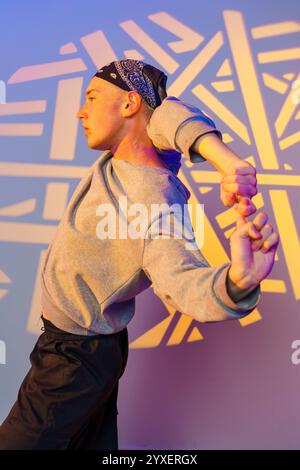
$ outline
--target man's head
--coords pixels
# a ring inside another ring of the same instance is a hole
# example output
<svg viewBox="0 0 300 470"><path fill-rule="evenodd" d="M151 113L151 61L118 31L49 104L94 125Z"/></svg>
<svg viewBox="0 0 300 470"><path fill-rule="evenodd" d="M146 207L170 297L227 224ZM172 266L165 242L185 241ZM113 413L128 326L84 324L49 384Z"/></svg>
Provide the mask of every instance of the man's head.
<svg viewBox="0 0 300 470"><path fill-rule="evenodd" d="M89 147L98 150L106 150L111 149L117 145L128 135L140 135L146 132L146 127L153 111L167 95L165 86L166 86L167 77L162 71L141 61L130 59L118 61L114 61L98 70L87 87L85 103L77 114L77 118L82 120L82 124L86 131Z"/></svg>

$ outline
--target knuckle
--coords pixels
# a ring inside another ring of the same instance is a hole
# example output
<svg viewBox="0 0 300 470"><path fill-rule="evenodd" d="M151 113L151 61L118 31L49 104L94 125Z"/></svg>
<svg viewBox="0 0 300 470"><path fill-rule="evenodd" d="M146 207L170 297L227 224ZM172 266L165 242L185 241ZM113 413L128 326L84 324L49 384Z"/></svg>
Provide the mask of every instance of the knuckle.
<svg viewBox="0 0 300 470"><path fill-rule="evenodd" d="M264 212L262 212L259 214L261 218L265 219L265 222L269 221L268 220L268 214L267 216L266 212L262 211Z"/></svg>

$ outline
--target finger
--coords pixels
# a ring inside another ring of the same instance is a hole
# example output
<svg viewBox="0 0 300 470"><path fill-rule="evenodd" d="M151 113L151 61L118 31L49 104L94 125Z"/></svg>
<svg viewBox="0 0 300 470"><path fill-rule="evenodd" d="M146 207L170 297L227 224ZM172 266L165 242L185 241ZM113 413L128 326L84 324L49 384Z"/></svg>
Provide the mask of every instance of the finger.
<svg viewBox="0 0 300 470"><path fill-rule="evenodd" d="M242 238L247 238L248 235L247 234L249 229L248 227L251 222L248 221L245 216L237 212L236 217L236 225L235 236L237 235Z"/></svg>
<svg viewBox="0 0 300 470"><path fill-rule="evenodd" d="M279 235L277 232L273 232L264 242L262 247L261 250L263 253L267 253L269 251L274 250L274 251L276 250L280 240Z"/></svg>
<svg viewBox="0 0 300 470"><path fill-rule="evenodd" d="M239 204L244 206L246 207L253 204L253 202L252 202L250 197L248 196L244 196L236 195L237 199Z"/></svg>
<svg viewBox="0 0 300 470"><path fill-rule="evenodd" d="M266 224L260 231L261 235L262 233L262 238L258 240L252 242L252 249L253 251L257 251L262 247L264 243L272 233L273 232L273 228L270 224Z"/></svg>
<svg viewBox="0 0 300 470"><path fill-rule="evenodd" d="M222 183L222 186L224 190L230 192L243 196L253 196L258 193L257 192L257 188L254 186L249 184L233 183Z"/></svg>
<svg viewBox="0 0 300 470"><path fill-rule="evenodd" d="M252 222L258 230L261 230L267 222L268 220L268 215L264 212L259 212L255 217Z"/></svg>
<svg viewBox="0 0 300 470"><path fill-rule="evenodd" d="M254 222L248 221L239 214L236 216L238 217L237 222L237 230L233 233L235 237L239 236L237 237L244 239L251 238L249 239L254 240L262 238L262 234L260 232L253 223ZM245 222L246 223L242 223L242 218Z"/></svg>
<svg viewBox="0 0 300 470"><path fill-rule="evenodd" d="M227 206L232 206L237 200L236 195L235 195L232 193L223 191L221 194L221 199L224 205Z"/></svg>
<svg viewBox="0 0 300 470"><path fill-rule="evenodd" d="M235 163L229 167L228 168L226 171L227 174L234 173L232 174L247 175L256 175L256 169L252 165L247 163L242 166L236 167L236 163Z"/></svg>
<svg viewBox="0 0 300 470"><path fill-rule="evenodd" d="M247 217L255 213L257 209L256 206L252 203L248 205L243 204L239 203L235 203L233 207L234 210L239 213L245 217Z"/></svg>
<svg viewBox="0 0 300 470"><path fill-rule="evenodd" d="M245 196L241 196L237 195L238 204L237 202L234 206L234 209L240 212L244 210L248 210L250 208L254 208L256 211L256 208L253 202L250 198Z"/></svg>

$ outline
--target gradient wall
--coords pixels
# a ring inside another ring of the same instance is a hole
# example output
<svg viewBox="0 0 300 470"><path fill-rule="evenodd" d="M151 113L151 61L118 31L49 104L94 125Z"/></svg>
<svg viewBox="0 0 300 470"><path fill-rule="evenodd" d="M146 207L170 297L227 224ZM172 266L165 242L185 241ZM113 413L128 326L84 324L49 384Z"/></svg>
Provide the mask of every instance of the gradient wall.
<svg viewBox="0 0 300 470"><path fill-rule="evenodd" d="M262 299L258 308L242 321L210 324L201 324L163 304L150 289L137 297L135 317L129 325L130 353L126 372L120 383L119 410L119 428L120 448L185 449L295 449L300 447L299 439L300 347L300 286L299 203L300 167L299 158L300 82L299 1L186 1L155 0L151 2L131 1L60 1L46 2L13 0L1 2L0 141L0 421L5 417L14 401L20 384L29 366L28 357L40 331L39 269L48 245L69 198L87 168L99 155L87 147L85 137L75 117L90 79L98 67L113 60L125 58L140 58L164 70L168 77L168 93L195 104L208 114L222 131L226 142L241 156L256 166L259 192L254 198L257 207L268 213L270 222L280 234L281 241L272 274L262 284ZM219 175L208 162L192 165L184 158L179 176L192 193L190 204L205 204L205 241L202 252L213 267L228 260L230 235L234 227L234 212L222 205L219 198Z"/></svg>

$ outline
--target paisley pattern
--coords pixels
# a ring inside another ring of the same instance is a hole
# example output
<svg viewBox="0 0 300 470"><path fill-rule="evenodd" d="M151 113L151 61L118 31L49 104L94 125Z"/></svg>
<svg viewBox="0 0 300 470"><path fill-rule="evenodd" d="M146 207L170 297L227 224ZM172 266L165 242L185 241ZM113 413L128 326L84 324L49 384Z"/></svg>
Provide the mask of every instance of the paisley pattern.
<svg viewBox="0 0 300 470"><path fill-rule="evenodd" d="M141 96L144 102L152 108L154 109L161 104L161 100L158 94L155 90L156 83L153 83L146 73L145 68L152 69L153 79L156 81L164 75L161 71L141 61L132 59L124 59L126 60L115 61L97 70L95 75L108 81L128 91L133 90L137 91Z"/></svg>

